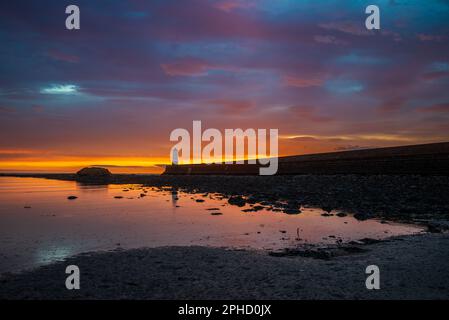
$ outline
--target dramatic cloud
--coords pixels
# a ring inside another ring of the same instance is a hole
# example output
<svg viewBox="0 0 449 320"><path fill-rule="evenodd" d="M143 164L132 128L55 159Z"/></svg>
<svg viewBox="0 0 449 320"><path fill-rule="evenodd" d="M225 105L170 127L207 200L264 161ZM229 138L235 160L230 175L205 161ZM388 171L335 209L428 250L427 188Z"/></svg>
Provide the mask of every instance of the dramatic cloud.
<svg viewBox="0 0 449 320"><path fill-rule="evenodd" d="M50 50L48 53L48 55L52 58L56 60L72 63L78 63L80 59L78 58L80 57L71 54L67 54L57 50Z"/></svg>
<svg viewBox="0 0 449 320"><path fill-rule="evenodd" d="M236 9L256 7L256 1L252 0L224 0L222 1L218 1L215 5L215 7L227 12L229 12Z"/></svg>
<svg viewBox="0 0 449 320"><path fill-rule="evenodd" d="M285 75L282 80L284 85L287 86L303 88L318 86L321 86L324 82L324 77L317 76L309 78L302 78L294 76Z"/></svg>
<svg viewBox="0 0 449 320"><path fill-rule="evenodd" d="M444 36L438 35L424 34L420 33L418 34L417 35L418 39L422 41L438 41L436 42L444 41L446 38Z"/></svg>
<svg viewBox="0 0 449 320"><path fill-rule="evenodd" d="M329 44L340 45L344 45L348 44L346 41L340 40L336 37L331 35L316 35L315 37L314 35L314 40L319 43Z"/></svg>
<svg viewBox="0 0 449 320"><path fill-rule="evenodd" d="M352 21L339 21L337 22L333 22L320 24L319 26L324 29L327 30L335 30L344 33L346 33L359 36L364 36L372 34L373 33L363 28L363 24L359 23L356 23Z"/></svg>
<svg viewBox="0 0 449 320"><path fill-rule="evenodd" d="M65 30L65 4L55 0L19 0L0 3L0 35L2 44L0 58L0 150L35 150L33 154L13 153L3 154L0 167L10 169L28 165L74 169L79 165L100 163L116 167L151 168L156 163L167 161L170 148L169 133L176 128L190 128L193 120L202 120L206 127L227 128L278 128L285 138L280 141L281 154L330 151L369 146L381 146L449 140L447 104L449 100L449 28L447 1L379 1L381 12L381 31L368 31L365 27L364 1L218 0L130 0L101 2L86 0L78 0L77 4L81 9L81 30Z"/></svg>
<svg viewBox="0 0 449 320"><path fill-rule="evenodd" d="M437 104L427 107L421 109L422 112L428 112L445 113L449 113L449 103L443 103L441 104Z"/></svg>
<svg viewBox="0 0 449 320"><path fill-rule="evenodd" d="M44 88L42 88L40 92L44 94L73 94L78 92L78 87L75 85L51 85L51 86Z"/></svg>
<svg viewBox="0 0 449 320"><path fill-rule="evenodd" d="M195 76L206 75L209 70L214 68L214 66L201 59L187 58L171 63L161 64L162 68L167 75L174 76Z"/></svg>

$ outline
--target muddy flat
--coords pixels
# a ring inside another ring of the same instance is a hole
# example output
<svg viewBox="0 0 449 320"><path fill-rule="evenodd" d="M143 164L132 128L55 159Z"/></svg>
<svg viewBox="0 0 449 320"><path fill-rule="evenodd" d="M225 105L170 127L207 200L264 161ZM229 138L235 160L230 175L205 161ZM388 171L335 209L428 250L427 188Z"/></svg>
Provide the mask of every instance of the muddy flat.
<svg viewBox="0 0 449 320"><path fill-rule="evenodd" d="M412 236L365 246L366 252L332 258L328 260L299 257L274 257L261 253L201 247L167 247L96 253L81 255L22 274L8 276L1 278L0 299L449 299L449 235ZM71 263L79 266L81 274L81 289L69 291L65 287L65 267ZM367 290L365 284L365 268L372 263L380 267L380 290Z"/></svg>

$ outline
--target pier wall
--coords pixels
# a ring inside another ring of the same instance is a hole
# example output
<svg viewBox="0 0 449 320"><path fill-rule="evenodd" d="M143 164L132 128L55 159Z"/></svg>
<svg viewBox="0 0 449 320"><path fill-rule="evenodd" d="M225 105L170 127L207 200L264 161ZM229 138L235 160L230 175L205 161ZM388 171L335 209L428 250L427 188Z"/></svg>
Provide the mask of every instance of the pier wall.
<svg viewBox="0 0 449 320"><path fill-rule="evenodd" d="M284 157L278 158L279 166L277 174L282 175L307 174L410 174L433 175L449 175L449 142L429 144L347 151ZM187 165L167 165L163 174L170 175L258 175L260 165L256 164L191 164Z"/></svg>

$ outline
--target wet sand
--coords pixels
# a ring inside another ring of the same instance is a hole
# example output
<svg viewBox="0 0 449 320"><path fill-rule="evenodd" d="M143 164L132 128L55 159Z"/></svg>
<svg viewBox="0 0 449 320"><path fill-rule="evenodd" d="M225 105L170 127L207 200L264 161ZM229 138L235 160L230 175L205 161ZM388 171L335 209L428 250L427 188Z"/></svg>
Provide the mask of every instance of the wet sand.
<svg viewBox="0 0 449 320"><path fill-rule="evenodd" d="M167 247L86 254L71 258L66 261L42 267L34 271L5 277L0 280L0 299L449 299L449 234L427 234L403 237L388 241L364 246L365 252L341 256L325 260L293 256L289 257L274 257L261 253L201 247ZM81 271L81 290L65 290L65 267L70 264L78 265ZM367 290L365 286L365 268L372 263L380 267L380 290Z"/></svg>

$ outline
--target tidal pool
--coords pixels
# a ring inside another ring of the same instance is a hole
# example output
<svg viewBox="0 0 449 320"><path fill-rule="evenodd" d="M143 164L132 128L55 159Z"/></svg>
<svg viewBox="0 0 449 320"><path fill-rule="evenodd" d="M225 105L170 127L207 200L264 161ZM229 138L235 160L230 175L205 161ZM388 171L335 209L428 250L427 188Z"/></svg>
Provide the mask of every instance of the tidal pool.
<svg viewBox="0 0 449 320"><path fill-rule="evenodd" d="M392 236L418 233L423 231L418 226L390 223L382 223L377 220L358 221L350 215L343 217L321 215L325 212L316 208L302 208L300 214L290 215L265 209L255 212L242 212L249 206L239 207L228 204L227 200L216 194L192 194L173 190L170 186L160 189L135 185L84 185L76 182L31 178L0 177L0 272L16 272L52 262L83 252L124 248L200 245L255 250L275 250L307 244L330 244L368 238L381 239ZM69 200L70 195L78 198Z"/></svg>

